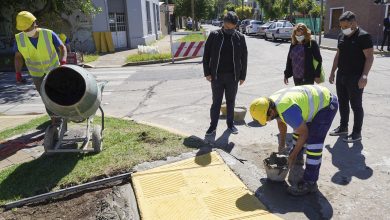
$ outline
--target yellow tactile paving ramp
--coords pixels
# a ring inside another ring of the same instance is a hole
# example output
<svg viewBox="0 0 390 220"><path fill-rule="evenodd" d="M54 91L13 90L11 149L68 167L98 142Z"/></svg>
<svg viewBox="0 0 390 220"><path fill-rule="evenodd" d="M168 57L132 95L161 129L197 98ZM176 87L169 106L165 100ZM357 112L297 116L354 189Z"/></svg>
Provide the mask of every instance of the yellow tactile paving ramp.
<svg viewBox="0 0 390 220"><path fill-rule="evenodd" d="M220 219L281 219L278 217L268 212L263 205L247 188L244 184L230 169L216 151L211 153L177 162L141 172L136 173L132 175L132 179L136 196L142 219L147 220L167 219L168 220L197 220Z"/></svg>

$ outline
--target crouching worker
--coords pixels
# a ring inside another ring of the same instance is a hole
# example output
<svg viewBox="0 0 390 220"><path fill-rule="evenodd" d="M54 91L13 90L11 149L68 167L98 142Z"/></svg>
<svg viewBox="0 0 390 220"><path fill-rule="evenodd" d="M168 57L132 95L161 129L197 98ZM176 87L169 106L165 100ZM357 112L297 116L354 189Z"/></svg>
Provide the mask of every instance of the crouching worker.
<svg viewBox="0 0 390 220"><path fill-rule="evenodd" d="M285 146L285 141L287 130L287 125L291 126L294 130L294 146L289 155L288 164L290 168L295 164L298 156L304 149L306 143L306 162L303 180L299 182L296 186L289 186L288 191L291 195L300 196L317 191L317 181L319 177L319 171L321 164L324 141L330 128L338 109L338 99L325 87L315 85L304 85L281 90L268 97L263 97L256 99L251 103L250 112L254 120L258 121L262 126L266 125L266 121L277 120L280 133L280 142L279 151L282 151Z"/></svg>

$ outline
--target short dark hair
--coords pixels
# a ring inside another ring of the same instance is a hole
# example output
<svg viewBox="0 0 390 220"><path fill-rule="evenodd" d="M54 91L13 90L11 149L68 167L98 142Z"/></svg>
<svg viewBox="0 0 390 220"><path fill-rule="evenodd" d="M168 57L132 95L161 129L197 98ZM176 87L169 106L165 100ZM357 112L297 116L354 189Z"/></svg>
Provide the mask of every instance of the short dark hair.
<svg viewBox="0 0 390 220"><path fill-rule="evenodd" d="M340 22L345 21L351 22L356 20L356 16L353 12L349 11L344 12L340 17L339 20Z"/></svg>
<svg viewBox="0 0 390 220"><path fill-rule="evenodd" d="M224 16L223 21L226 22L231 23L236 25L238 22L238 17L235 12L231 11L230 11Z"/></svg>

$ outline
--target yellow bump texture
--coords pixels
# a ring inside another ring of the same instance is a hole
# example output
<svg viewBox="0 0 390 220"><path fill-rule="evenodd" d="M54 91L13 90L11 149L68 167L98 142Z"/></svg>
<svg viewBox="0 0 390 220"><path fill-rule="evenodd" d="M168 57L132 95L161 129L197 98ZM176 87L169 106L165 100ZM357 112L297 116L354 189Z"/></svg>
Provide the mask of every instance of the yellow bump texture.
<svg viewBox="0 0 390 220"><path fill-rule="evenodd" d="M136 196L142 219L149 220L189 220L218 219L281 219L278 217L268 212L263 204L249 191L245 185L230 169L216 151L211 153L144 171L133 174L132 179Z"/></svg>

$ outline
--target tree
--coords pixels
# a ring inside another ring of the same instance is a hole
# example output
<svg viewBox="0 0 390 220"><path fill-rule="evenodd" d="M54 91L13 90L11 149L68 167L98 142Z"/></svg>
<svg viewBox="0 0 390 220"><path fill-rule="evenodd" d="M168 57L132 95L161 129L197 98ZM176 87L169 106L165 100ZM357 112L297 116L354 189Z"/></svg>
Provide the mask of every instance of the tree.
<svg viewBox="0 0 390 220"><path fill-rule="evenodd" d="M227 4L226 2L225 9L225 10L230 11L235 11L236 5L233 3L232 2L228 2Z"/></svg>
<svg viewBox="0 0 390 220"><path fill-rule="evenodd" d="M196 22L200 20L201 19L208 19L212 18L212 15L214 15L215 5L215 1L213 0L196 0L195 3L195 18L193 18ZM175 4L175 14L178 16L192 17L191 6L191 0L174 0Z"/></svg>
<svg viewBox="0 0 390 220"><path fill-rule="evenodd" d="M240 20L249 19L253 17L253 12L251 7L245 6L242 8L242 6L239 6L235 8L235 11Z"/></svg>
<svg viewBox="0 0 390 220"><path fill-rule="evenodd" d="M0 19L12 24L15 28L15 18L17 13L24 10L30 11L32 13L40 20L40 18L49 17L54 20L54 19L61 20L61 14L65 13L65 14L69 15L76 10L80 10L82 12L87 15L92 15L101 12L101 8L98 8L93 5L92 0L29 0L0 0L0 15ZM2 14L6 11L6 15Z"/></svg>
<svg viewBox="0 0 390 220"><path fill-rule="evenodd" d="M264 17L267 19L278 19L286 17L289 13L289 0L257 0L262 8L264 9L264 13L265 13ZM319 16L320 12L320 7L315 0L293 0L293 11L295 11L301 13L305 16L306 15Z"/></svg>

